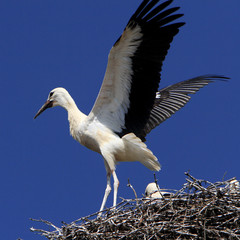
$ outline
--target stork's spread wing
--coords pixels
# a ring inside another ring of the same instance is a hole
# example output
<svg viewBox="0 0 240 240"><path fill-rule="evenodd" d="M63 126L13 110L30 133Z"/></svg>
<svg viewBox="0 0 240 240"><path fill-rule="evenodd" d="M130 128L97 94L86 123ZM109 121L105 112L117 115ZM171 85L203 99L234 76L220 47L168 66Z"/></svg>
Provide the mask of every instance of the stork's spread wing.
<svg viewBox="0 0 240 240"><path fill-rule="evenodd" d="M144 141L146 136L151 130L170 117L177 111L183 107L191 98L190 94L194 94L201 88L216 80L220 80L229 79L226 77L215 75L204 75L206 76L201 76L174 84L162 89L158 92L157 92L153 109L151 111L149 119L145 127L139 135L140 138Z"/></svg>
<svg viewBox="0 0 240 240"><path fill-rule="evenodd" d="M108 63L103 83L97 99L89 117L94 118L101 122L121 136L132 131L137 137L142 132L148 121L153 107L160 79L160 73L163 61L166 55L174 36L178 33L179 29L184 23L170 23L183 15L173 13L180 8L171 8L166 10L166 8L173 0L168 0L161 4L158 4L159 0L144 0L129 21L123 33L114 45L110 52L108 59Z"/></svg>

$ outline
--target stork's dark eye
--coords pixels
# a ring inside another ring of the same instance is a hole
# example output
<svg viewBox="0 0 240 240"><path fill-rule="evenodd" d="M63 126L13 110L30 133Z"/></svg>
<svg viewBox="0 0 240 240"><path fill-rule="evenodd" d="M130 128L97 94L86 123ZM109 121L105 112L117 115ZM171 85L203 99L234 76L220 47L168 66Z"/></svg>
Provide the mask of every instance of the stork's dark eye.
<svg viewBox="0 0 240 240"><path fill-rule="evenodd" d="M53 97L51 96L55 93L54 92L50 92L49 97Z"/></svg>

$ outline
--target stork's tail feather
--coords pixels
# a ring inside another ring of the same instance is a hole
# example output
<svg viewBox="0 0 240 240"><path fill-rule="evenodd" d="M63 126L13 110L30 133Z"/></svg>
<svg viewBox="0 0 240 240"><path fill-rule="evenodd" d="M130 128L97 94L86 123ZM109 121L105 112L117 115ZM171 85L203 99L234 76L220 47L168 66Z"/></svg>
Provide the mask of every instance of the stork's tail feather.
<svg viewBox="0 0 240 240"><path fill-rule="evenodd" d="M123 136L122 138L125 144L126 149L127 147L127 152L129 153L128 157L132 157L133 158L129 161L138 161L140 162L149 169L153 171L159 171L161 168L161 166L156 157L156 156L153 155L152 151L148 149L146 144L141 141L135 134L131 133Z"/></svg>
<svg viewBox="0 0 240 240"><path fill-rule="evenodd" d="M153 171L157 171L161 170L161 166L160 163L159 163L157 158L152 154L151 155L149 158L145 159L147 158L145 158L139 161L144 165L144 166Z"/></svg>

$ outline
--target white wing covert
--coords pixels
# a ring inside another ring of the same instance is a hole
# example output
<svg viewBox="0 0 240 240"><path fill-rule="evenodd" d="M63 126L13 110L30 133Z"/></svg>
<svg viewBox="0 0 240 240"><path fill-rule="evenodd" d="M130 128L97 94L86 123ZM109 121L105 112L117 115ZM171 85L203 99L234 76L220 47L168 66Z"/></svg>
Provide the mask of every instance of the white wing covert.
<svg viewBox="0 0 240 240"><path fill-rule="evenodd" d="M183 15L181 14L172 14L180 8L171 8L166 10L167 6L173 2L170 0L158 5L159 0L144 0L130 19L122 35L116 42L110 52L108 59L108 63L103 83L93 108L89 115L90 118L95 118L120 136L132 132L139 137L149 119L150 114L153 107L160 80L160 72L162 67L162 63L166 55L174 36L178 33L180 27L185 24L183 22L175 23L170 23Z"/></svg>

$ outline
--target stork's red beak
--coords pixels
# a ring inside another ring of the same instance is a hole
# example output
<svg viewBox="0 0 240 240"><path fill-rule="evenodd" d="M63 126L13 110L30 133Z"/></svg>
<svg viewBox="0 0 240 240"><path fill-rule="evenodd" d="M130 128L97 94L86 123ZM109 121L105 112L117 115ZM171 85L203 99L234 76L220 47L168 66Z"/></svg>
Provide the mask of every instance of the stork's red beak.
<svg viewBox="0 0 240 240"><path fill-rule="evenodd" d="M44 111L48 108L51 108L53 105L53 101L47 100L43 106L41 107L37 113L34 118L35 119Z"/></svg>

